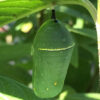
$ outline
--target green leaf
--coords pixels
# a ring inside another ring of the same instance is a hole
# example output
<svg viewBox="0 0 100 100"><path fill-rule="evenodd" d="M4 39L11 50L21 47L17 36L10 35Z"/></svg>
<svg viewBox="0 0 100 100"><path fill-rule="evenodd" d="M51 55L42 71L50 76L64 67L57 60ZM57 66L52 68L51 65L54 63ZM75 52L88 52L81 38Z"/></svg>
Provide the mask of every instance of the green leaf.
<svg viewBox="0 0 100 100"><path fill-rule="evenodd" d="M60 100L100 100L100 93L82 93L84 94L81 93L77 94L79 93L75 94L67 94L67 92L64 92L64 96L66 96L62 99L57 99Z"/></svg>
<svg viewBox="0 0 100 100"><path fill-rule="evenodd" d="M96 40L83 36L75 33L73 33L73 35L78 45L89 44L89 45L92 44L96 44Z"/></svg>
<svg viewBox="0 0 100 100"><path fill-rule="evenodd" d="M28 72L21 68L15 67L16 66L11 66L4 64L0 64L0 75L6 76L11 78L22 83L27 85L28 84L32 81L31 77L32 78L28 73Z"/></svg>
<svg viewBox="0 0 100 100"><path fill-rule="evenodd" d="M93 55L96 60L98 60L98 54L97 51L98 53L97 47L95 44L94 46L92 45L93 46L85 44L80 46L82 47L88 51Z"/></svg>
<svg viewBox="0 0 100 100"><path fill-rule="evenodd" d="M86 28L80 29L71 28L67 27L69 31L77 34L80 35L87 37L92 39L97 40L96 34L96 30Z"/></svg>
<svg viewBox="0 0 100 100"><path fill-rule="evenodd" d="M41 99L35 96L32 90L22 84L20 84L20 83L8 78L0 76L0 100L48 100L46 99Z"/></svg>
<svg viewBox="0 0 100 100"><path fill-rule="evenodd" d="M44 9L48 7L50 5L44 2L46 1L38 0L0 0L0 26L11 22L21 18L28 15Z"/></svg>
<svg viewBox="0 0 100 100"><path fill-rule="evenodd" d="M75 67L77 68L79 64L79 58L78 51L78 47L79 46L75 45L72 55L71 60L71 64Z"/></svg>
<svg viewBox="0 0 100 100"><path fill-rule="evenodd" d="M31 77L25 70L32 68L33 65L32 64L31 58L29 57L31 57L30 53L31 49L31 45L30 43L28 44L24 44L8 45L4 45L0 46L0 75L2 75L10 77L16 80L25 84L27 84L31 81ZM24 60L28 63L24 64L22 63L22 60Z"/></svg>
<svg viewBox="0 0 100 100"><path fill-rule="evenodd" d="M68 86L67 85L59 96L57 100L100 100L100 93L76 93L76 92L72 87Z"/></svg>
<svg viewBox="0 0 100 100"><path fill-rule="evenodd" d="M92 3L88 0L60 0L56 3L59 4L64 4L62 5L66 4L70 4L79 5L85 7L88 11L92 17L95 23L97 18L97 13L96 9Z"/></svg>
<svg viewBox="0 0 100 100"><path fill-rule="evenodd" d="M4 62L8 63L9 61L16 60L26 57L29 57L30 56L31 44L29 43L30 44L26 43L28 44L24 44L10 45L1 45L0 48L0 63L6 63Z"/></svg>
<svg viewBox="0 0 100 100"><path fill-rule="evenodd" d="M91 80L91 67L90 67L92 63L91 62L93 61L93 57L91 53L84 49L80 47L78 48L79 50L78 54L79 52L79 65L76 69L75 67L70 65L68 71L68 73L66 79L66 84L70 85L72 87L78 92L86 92L89 87Z"/></svg>
<svg viewBox="0 0 100 100"><path fill-rule="evenodd" d="M56 9L56 11L60 12L61 14L59 15L64 14L64 16L62 16L63 19L65 15L66 17L67 20L67 17L72 16L73 17L82 18L82 19L91 23L93 23L93 22L90 17L90 16L84 13L80 13L82 12L78 10L70 7L62 6L57 6Z"/></svg>
<svg viewBox="0 0 100 100"><path fill-rule="evenodd" d="M23 44L7 45L1 45L0 48L0 75L6 76L14 79L22 83L27 84L31 81L31 77L26 70L32 68L33 65L32 64L30 52L31 50L31 44L29 43L27 44ZM21 62L24 60L27 62L25 64Z"/></svg>

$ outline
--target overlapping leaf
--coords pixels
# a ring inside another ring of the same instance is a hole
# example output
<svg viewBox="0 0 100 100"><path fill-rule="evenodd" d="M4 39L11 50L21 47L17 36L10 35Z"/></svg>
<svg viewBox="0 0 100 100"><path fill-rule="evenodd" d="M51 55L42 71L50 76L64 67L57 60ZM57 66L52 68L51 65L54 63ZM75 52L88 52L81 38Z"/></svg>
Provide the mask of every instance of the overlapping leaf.
<svg viewBox="0 0 100 100"><path fill-rule="evenodd" d="M45 1L39 0L0 0L0 26L16 20L28 15L36 12L42 10L48 6L47 3L43 2Z"/></svg>
<svg viewBox="0 0 100 100"><path fill-rule="evenodd" d="M0 75L4 75L5 76L10 77L25 84L28 84L31 80L31 76L27 73L28 72L24 70L26 69L30 69L28 68L31 66L32 68L32 63L30 63L31 65L30 65L27 63L26 62L26 67L24 66L25 64L21 63L21 60L25 58L30 57L31 44L20 44L18 45L4 45L0 46ZM30 59L29 62L31 62Z"/></svg>
<svg viewBox="0 0 100 100"><path fill-rule="evenodd" d="M41 99L35 96L32 90L25 86L11 79L0 76L0 100L44 100L46 99Z"/></svg>

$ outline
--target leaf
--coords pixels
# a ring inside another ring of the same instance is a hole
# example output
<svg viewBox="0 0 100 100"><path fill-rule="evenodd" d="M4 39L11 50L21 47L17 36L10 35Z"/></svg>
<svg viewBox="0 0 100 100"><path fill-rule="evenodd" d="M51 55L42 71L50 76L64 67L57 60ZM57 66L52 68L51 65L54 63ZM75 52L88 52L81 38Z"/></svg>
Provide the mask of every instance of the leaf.
<svg viewBox="0 0 100 100"><path fill-rule="evenodd" d="M96 30L86 28L80 29L71 28L67 27L69 31L79 35L81 35L92 39L97 40Z"/></svg>
<svg viewBox="0 0 100 100"><path fill-rule="evenodd" d="M33 67L32 63L31 58L30 52L31 50L31 44L29 43L30 44L25 44L9 45L4 45L0 46L0 75L2 75L7 76L16 80L25 84L27 84L31 81L31 77L26 70L27 70ZM26 60L26 64L23 64L22 61L23 61L25 62ZM30 61L31 63L29 63Z"/></svg>
<svg viewBox="0 0 100 100"><path fill-rule="evenodd" d="M96 44L96 40L90 38L77 34L73 33L73 35L78 45L88 44L88 45L92 44Z"/></svg>
<svg viewBox="0 0 100 100"><path fill-rule="evenodd" d="M9 61L16 60L26 57L29 57L30 56L31 44L27 44L29 43L25 44L19 44L15 45L17 44L13 45L1 45L0 48L0 63L6 63L4 62L8 63Z"/></svg>
<svg viewBox="0 0 100 100"><path fill-rule="evenodd" d="M91 16L89 16L84 13L80 13L82 12L78 10L78 12L76 9L69 7L63 6L58 7L60 6L56 7L56 11L62 12L60 13L63 14L67 17L69 16L67 15L79 18L83 18L82 19L91 23L93 23L93 20L89 17ZM64 17L64 16L63 15L63 17Z"/></svg>
<svg viewBox="0 0 100 100"><path fill-rule="evenodd" d="M22 84L20 84L20 83L8 78L0 76L0 100L48 100L46 99L41 99L35 96L32 90Z"/></svg>
<svg viewBox="0 0 100 100"><path fill-rule="evenodd" d="M16 67L14 66L10 66L5 64L4 66L4 64L0 64L0 75L6 76L11 78L22 83L27 85L28 84L32 81L31 77L32 78L28 73L28 72L21 68Z"/></svg>
<svg viewBox="0 0 100 100"><path fill-rule="evenodd" d="M100 93L76 93L76 92L72 87L68 86L67 85L59 96L57 100L100 100Z"/></svg>
<svg viewBox="0 0 100 100"><path fill-rule="evenodd" d="M96 60L98 60L98 53L97 46L95 45L93 46L85 44L80 46L82 47L88 51L93 55Z"/></svg>
<svg viewBox="0 0 100 100"><path fill-rule="evenodd" d="M70 94L65 97L66 98L62 100L100 100L100 93L82 93L84 94L81 93L77 94L79 93L75 94Z"/></svg>
<svg viewBox="0 0 100 100"><path fill-rule="evenodd" d="M86 50L80 47L78 48L79 50L79 65L76 69L75 67L70 65L68 71L68 73L66 77L66 84L70 85L72 87L78 92L86 92L88 88L91 83L90 84L91 80L91 76L92 78L91 73L91 69L90 65L91 67L91 63L93 59L93 58L92 54Z"/></svg>
<svg viewBox="0 0 100 100"><path fill-rule="evenodd" d="M85 7L91 15L94 21L95 23L97 18L97 13L96 9L92 3L88 0L61 0L60 2L60 0L56 3L59 4L70 4L79 5Z"/></svg>
<svg viewBox="0 0 100 100"><path fill-rule="evenodd" d="M72 55L71 59L71 63L76 69L78 67L79 63L79 58L78 51L78 47L79 46L75 45Z"/></svg>
<svg viewBox="0 0 100 100"><path fill-rule="evenodd" d="M0 1L0 26L1 26L5 24L9 23L16 20L28 15L44 9L48 7L49 4L45 3L45 1L39 0L4 0Z"/></svg>

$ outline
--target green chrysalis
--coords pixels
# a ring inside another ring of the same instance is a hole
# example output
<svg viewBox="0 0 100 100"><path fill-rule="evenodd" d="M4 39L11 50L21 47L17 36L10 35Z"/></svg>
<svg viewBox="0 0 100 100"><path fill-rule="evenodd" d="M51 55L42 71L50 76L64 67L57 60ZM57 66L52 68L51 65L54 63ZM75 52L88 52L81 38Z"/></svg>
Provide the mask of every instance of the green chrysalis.
<svg viewBox="0 0 100 100"><path fill-rule="evenodd" d="M70 33L67 31L63 24L59 21L56 22L52 19L44 23L40 28L35 37L33 45L33 51L32 49L34 62L33 75L33 85L34 91L36 95L42 98L48 98L56 96L62 90L64 82L67 72L70 60L72 54L73 46L74 48L74 43Z"/></svg>

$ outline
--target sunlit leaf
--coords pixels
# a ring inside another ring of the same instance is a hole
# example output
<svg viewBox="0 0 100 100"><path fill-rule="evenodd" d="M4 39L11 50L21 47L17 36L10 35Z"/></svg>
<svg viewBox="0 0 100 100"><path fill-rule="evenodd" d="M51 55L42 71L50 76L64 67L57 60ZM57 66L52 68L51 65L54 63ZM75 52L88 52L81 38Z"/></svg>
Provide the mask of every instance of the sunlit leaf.
<svg viewBox="0 0 100 100"><path fill-rule="evenodd" d="M43 1L39 0L3 0L1 1L0 2L0 26L11 22L21 18L28 15L44 9L48 7L48 4Z"/></svg>

